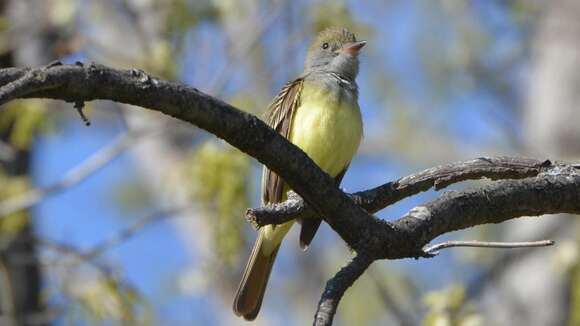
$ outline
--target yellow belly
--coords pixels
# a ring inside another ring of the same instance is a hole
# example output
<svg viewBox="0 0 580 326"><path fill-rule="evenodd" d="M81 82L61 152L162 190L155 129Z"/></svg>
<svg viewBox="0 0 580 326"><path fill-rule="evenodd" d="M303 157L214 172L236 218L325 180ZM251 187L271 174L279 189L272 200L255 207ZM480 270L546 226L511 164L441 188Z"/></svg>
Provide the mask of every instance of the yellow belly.
<svg viewBox="0 0 580 326"><path fill-rule="evenodd" d="M318 94L311 96L305 96L301 104L295 113L289 138L290 141L299 147L324 171L333 177L337 175L345 169L358 149L362 135L362 124L360 111L357 103L341 103L337 105L331 101L325 100L323 96L317 96Z"/></svg>
<svg viewBox="0 0 580 326"><path fill-rule="evenodd" d="M303 150L320 168L334 178L345 169L357 151L362 137L362 123L361 114L356 99L339 102L322 92L314 90L309 92L303 91L300 104L293 116L289 140ZM275 227L266 226L262 229L264 240L262 248L264 254L269 254L278 246L294 222L291 221Z"/></svg>

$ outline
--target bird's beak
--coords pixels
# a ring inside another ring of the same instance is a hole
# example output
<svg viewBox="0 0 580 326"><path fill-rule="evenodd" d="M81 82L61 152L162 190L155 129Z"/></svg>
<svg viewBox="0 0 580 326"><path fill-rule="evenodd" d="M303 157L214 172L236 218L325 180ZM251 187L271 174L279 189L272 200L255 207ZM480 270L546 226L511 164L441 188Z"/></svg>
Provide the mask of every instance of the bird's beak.
<svg viewBox="0 0 580 326"><path fill-rule="evenodd" d="M365 46L367 42L365 41L360 41L356 42L353 42L344 44L342 48L338 51L345 53L355 56L359 54L360 49Z"/></svg>

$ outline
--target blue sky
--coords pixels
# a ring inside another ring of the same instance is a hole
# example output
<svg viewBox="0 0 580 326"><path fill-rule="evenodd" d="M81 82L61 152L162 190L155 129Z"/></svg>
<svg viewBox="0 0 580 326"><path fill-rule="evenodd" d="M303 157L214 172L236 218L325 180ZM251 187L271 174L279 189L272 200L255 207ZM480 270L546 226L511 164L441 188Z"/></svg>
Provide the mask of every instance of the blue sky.
<svg viewBox="0 0 580 326"><path fill-rule="evenodd" d="M420 1L400 1L389 5L389 12L376 11L377 3L355 2L350 6L356 19L368 25L373 34L363 39L368 40L370 50L361 56L360 101L367 133L381 130L390 117L381 99L369 85L374 68L365 63L366 58L378 58L392 72L405 91L419 103L431 101L433 91L416 52L416 37L425 31L418 28L422 17ZM156 308L160 318L172 325L178 325L196 321L200 324L213 324L212 316L223 308L213 297L175 297L169 302L164 294L173 274L178 276L185 268L196 267L203 263L189 257L169 221L163 220L145 228L133 238L107 252L106 259L112 261L124 271L124 277L141 290ZM124 154L74 188L46 199L34 208L35 219L39 232L45 237L81 248L90 248L121 228L154 208L128 212L120 208L113 198L111 191L115 185L138 179L130 155ZM71 109L66 118L54 133L38 139L34 146L34 182L38 185L47 185L59 179L70 169L107 144L123 131L122 126L96 114L91 117L92 127L86 128ZM487 118L490 109L496 111L507 124L517 127L513 117L494 95L476 88L471 91L453 96L451 100L437 104L433 109L432 123L436 125L447 119L446 132L463 141L467 149L500 144L505 137L497 123ZM369 188L426 167L392 157L376 156L359 156L354 159L342 185L348 192ZM464 280L470 267L447 268L452 264L458 265L452 251L445 251L437 259L407 260L388 262L393 267L412 273L423 289L436 289L449 282ZM475 1L483 19L494 37L494 46L490 51L492 61L494 51L519 41L522 36L518 29L495 2ZM199 66L196 62L195 43L187 46L180 74L182 81L203 90L212 72L223 68L225 56L216 55L209 65ZM428 192L406 200L379 213L380 218L394 219L416 205L435 196L435 192ZM218 28L209 24L196 31L196 37L187 38L191 43L195 40L211 40L210 48L218 49L224 46L224 40ZM234 73L225 93L236 91L248 76L243 71ZM317 242L332 241L333 234L324 226ZM281 265L289 264L288 257L282 256ZM265 41L276 43L275 38L266 36ZM295 320L286 319L289 325ZM489 153L477 153L481 157Z"/></svg>

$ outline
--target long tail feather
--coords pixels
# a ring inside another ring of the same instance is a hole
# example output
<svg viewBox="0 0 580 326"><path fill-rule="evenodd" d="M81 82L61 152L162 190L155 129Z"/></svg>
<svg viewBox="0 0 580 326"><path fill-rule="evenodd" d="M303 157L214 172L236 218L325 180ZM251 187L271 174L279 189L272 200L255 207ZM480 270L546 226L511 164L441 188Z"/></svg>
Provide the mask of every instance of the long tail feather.
<svg viewBox="0 0 580 326"><path fill-rule="evenodd" d="M234 302L233 309L236 315L241 316L247 320L254 320L260 310L266 287L280 244L268 255L264 255L262 251L263 236L261 231L252 250L250 258L245 268Z"/></svg>

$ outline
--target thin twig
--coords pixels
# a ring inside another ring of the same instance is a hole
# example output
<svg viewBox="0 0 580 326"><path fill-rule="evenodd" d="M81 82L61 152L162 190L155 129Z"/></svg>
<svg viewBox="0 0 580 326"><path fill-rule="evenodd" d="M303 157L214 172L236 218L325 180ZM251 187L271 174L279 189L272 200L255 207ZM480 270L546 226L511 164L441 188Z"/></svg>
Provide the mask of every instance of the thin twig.
<svg viewBox="0 0 580 326"><path fill-rule="evenodd" d="M41 244L46 248L73 258L77 262L86 264L94 269L98 273L97 275L102 279L115 284L116 291L120 291L121 288L125 289L139 297L140 295L138 289L125 279L122 276L119 272L99 261L95 260L88 260L84 259L83 253L73 246L67 244L54 242L50 240L36 238L34 240ZM70 292L76 284L79 284L77 278L80 277L86 278L86 274L77 272L75 273L68 272L62 274L63 276L62 286L65 293ZM127 307L123 305L122 309L127 309ZM126 305L122 301L121 304Z"/></svg>
<svg viewBox="0 0 580 326"><path fill-rule="evenodd" d="M531 249L526 250L510 251L503 251L501 255L498 257L487 267L472 280L468 283L466 292L468 297L471 299L475 299L484 293L485 288L490 284L494 284L508 270L533 254L535 251ZM560 233L569 228L577 222L572 219L564 219L562 222L556 223L547 229L542 230L543 232L540 237L547 238L557 237Z"/></svg>
<svg viewBox="0 0 580 326"><path fill-rule="evenodd" d="M192 205L187 205L189 206L177 207L159 211L145 216L136 220L128 226L115 233L90 249L81 254L85 260L91 260L101 255L108 250L120 244L129 239L149 224L159 221L163 219L173 217L193 207Z"/></svg>
<svg viewBox="0 0 580 326"><path fill-rule="evenodd" d="M186 206L163 210L150 214L136 220L128 226L115 233L106 239L87 250L81 250L71 245L58 242L44 238L35 237L31 239L41 245L58 252L74 257L75 261L68 264L68 269L73 270L81 263L92 265L96 269L100 270L101 274L112 276L111 269L98 261L97 258L112 248L128 240L149 224L160 221L165 218L173 217L177 214L187 210L194 206Z"/></svg>
<svg viewBox="0 0 580 326"><path fill-rule="evenodd" d="M490 242L484 241L470 240L468 241L448 241L429 246L424 249L424 251L427 255L434 256L438 255L440 250L455 247L465 247L488 248L520 248L539 247L552 246L555 242L552 240L528 241L529 242Z"/></svg>
<svg viewBox="0 0 580 326"><path fill-rule="evenodd" d="M117 137L116 139L92 155L87 159L66 173L64 177L50 185L43 187L36 188L22 194L12 197L0 202L0 219L11 214L33 206L45 198L70 188L78 184L99 170L121 154L142 138L141 135L146 132L142 130L137 132L130 131Z"/></svg>
<svg viewBox="0 0 580 326"><path fill-rule="evenodd" d="M99 272L99 273L107 278L114 277L113 269L99 261L95 260L87 260L85 257L85 253L77 248L71 245L67 244L44 238L34 237L33 240L44 248L69 257L80 263L86 264L92 267ZM69 266L76 264L69 264Z"/></svg>

